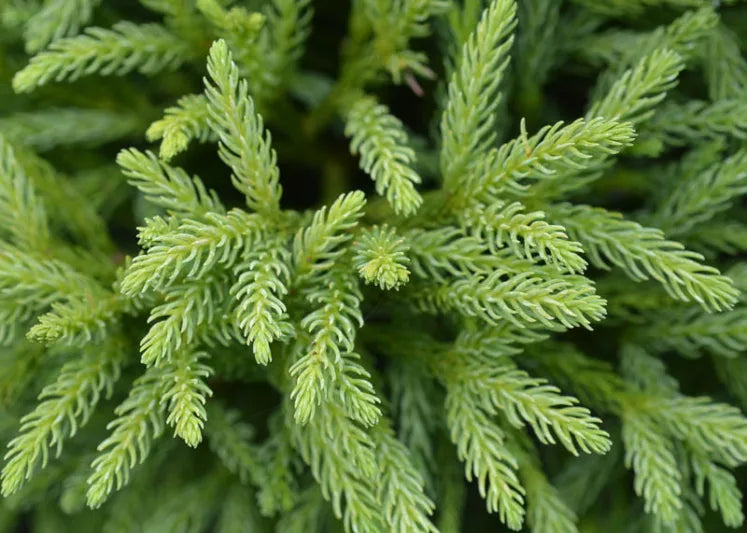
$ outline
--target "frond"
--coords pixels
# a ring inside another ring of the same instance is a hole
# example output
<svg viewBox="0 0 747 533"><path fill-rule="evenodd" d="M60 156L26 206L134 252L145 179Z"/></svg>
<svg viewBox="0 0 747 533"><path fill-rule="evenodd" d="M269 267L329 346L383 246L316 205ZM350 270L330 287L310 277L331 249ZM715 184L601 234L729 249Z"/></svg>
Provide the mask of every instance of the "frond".
<svg viewBox="0 0 747 533"><path fill-rule="evenodd" d="M427 533L438 533L429 516L434 512L435 504L424 494L424 483L421 476L411 462L408 451L402 443L397 440L387 420L382 419L375 428L373 435L376 442L377 463L381 470L381 479L378 490L378 499L381 503L386 521L393 533L402 533L416 531Z"/></svg>
<svg viewBox="0 0 747 533"><path fill-rule="evenodd" d="M677 381L666 373L665 365L661 360L649 354L642 348L634 344L625 343L620 350L620 363L621 373L630 384L642 391L659 395L663 397L673 396L679 394L679 385Z"/></svg>
<svg viewBox="0 0 747 533"><path fill-rule="evenodd" d="M740 42L737 36L722 22L709 36L704 48L701 61L704 72L704 76L710 99L714 101L734 98L741 99L747 92L747 61L742 54Z"/></svg>
<svg viewBox="0 0 747 533"><path fill-rule="evenodd" d="M152 442L162 434L165 421L165 407L160 403L166 385L163 380L165 373L163 369L150 368L134 382L128 396L114 411L116 418L106 427L112 432L98 447L99 455L94 459L91 465L93 472L88 480L87 502L90 507L96 508L102 505L113 490L119 490L129 482L132 468L144 461L150 453Z"/></svg>
<svg viewBox="0 0 747 533"><path fill-rule="evenodd" d="M665 312L648 313L646 316L648 323L634 334L638 339L660 351L672 350L684 356L695 358L707 353L722 357L739 357L747 351L747 307L738 307L721 313L705 314L698 309L676 309Z"/></svg>
<svg viewBox="0 0 747 533"><path fill-rule="evenodd" d="M56 343L71 346L85 346L91 343L96 343L105 338L108 332L116 326L123 313L130 310L130 306L125 298L117 294L103 294L94 299L82 297L71 298L66 301L52 303L50 311L40 316L37 321L27 332L28 339L49 344Z"/></svg>
<svg viewBox="0 0 747 533"><path fill-rule="evenodd" d="M436 422L435 407L433 400L435 393L434 380L421 375L418 366L396 359L389 375L389 381L391 388L391 396L392 408L398 430L398 438L408 449L412 460L426 479L430 479L430 473L435 457L435 452L432 439L436 429Z"/></svg>
<svg viewBox="0 0 747 533"><path fill-rule="evenodd" d="M313 417L318 407L333 388L338 388L342 405L353 402L357 403L360 409L351 411L350 415L368 425L375 423L380 412L376 405L378 401L368 380L369 373L354 361L359 357L353 352L356 330L364 324L360 308L362 296L354 278L346 272L332 272L326 278L326 287L310 292L307 296L308 302L321 305L301 320L301 325L311 336L309 343L303 347L305 351L290 368L290 375L295 378L295 385L291 394L296 410L296 421L303 425ZM337 387L332 386L337 382Z"/></svg>
<svg viewBox="0 0 747 533"><path fill-rule="evenodd" d="M350 240L351 236L346 232L354 227L362 214L362 210L365 204L365 195L359 190L339 196L329 208L323 207L314 213L313 219L305 228L299 229L295 236L293 244L293 259L297 276L307 276L321 273L331 268L343 252L344 245Z"/></svg>
<svg viewBox="0 0 747 533"><path fill-rule="evenodd" d="M239 69L234 62L225 42L220 39L212 45L208 59L208 72L212 83L205 81L210 126L220 139L219 156L233 170L232 181L237 189L246 195L247 205L257 212L274 213L279 207L281 190L275 152L271 147L270 134L264 129L261 116L255 113L253 101L249 95L247 81L239 79Z"/></svg>
<svg viewBox="0 0 747 533"><path fill-rule="evenodd" d="M354 155L360 153L360 166L375 181L377 193L385 197L397 214L412 215L422 203L422 199L414 186L422 182L420 177L412 167L415 161L415 152L407 145L407 135L399 119L389 113L388 109L369 96L361 96L351 106L347 114L345 130L346 135L351 138L350 145L351 151Z"/></svg>
<svg viewBox="0 0 747 533"><path fill-rule="evenodd" d="M667 103L661 105L651 119L646 123L641 131L640 142L647 144L653 143L658 153L663 147L673 147L698 144L710 139L728 138L747 139L747 111L741 99L726 99L711 103L694 99L683 104Z"/></svg>
<svg viewBox="0 0 747 533"><path fill-rule="evenodd" d="M686 237L686 241L696 250L709 257L722 253L732 255L736 255L747 252L747 225L739 222L730 222L717 218L717 219L702 223L695 228L691 229Z"/></svg>
<svg viewBox="0 0 747 533"><path fill-rule="evenodd" d="M661 230L640 226L635 222L626 220L618 213L583 205L558 204L549 209L551 219L563 225L571 237L582 243L592 264L600 268L608 268L609 263L618 267L635 280L654 279L662 284L670 296L681 301L695 301L708 311L730 308L736 301L738 293L729 279L723 276L713 267L702 264L703 256L687 250L678 242L666 240Z"/></svg>
<svg viewBox="0 0 747 533"><path fill-rule="evenodd" d="M122 172L129 178L128 182L139 189L144 193L149 201L167 209L170 214L183 215L203 215L208 212L223 214L225 210L214 191L205 187L200 179L195 176L190 178L181 168L171 166L159 160L150 152L143 153L135 149L122 150L117 157L117 164L122 168Z"/></svg>
<svg viewBox="0 0 747 533"><path fill-rule="evenodd" d="M562 226L550 224L544 221L544 214L540 211L524 213L525 208L519 201L509 204L497 203L487 206L472 207L459 214L460 221L474 236L489 243L492 249L507 247L518 257L534 262L537 257L559 271L582 272L587 264L580 254L584 251L579 243L569 240Z"/></svg>
<svg viewBox="0 0 747 533"><path fill-rule="evenodd" d="M501 198L505 191L524 196L531 189L526 180L566 179L565 172L579 173L590 165L596 166L607 156L616 154L633 142L634 132L630 123L623 123L599 117L587 121L580 119L568 125L558 122L551 126L545 126L531 137L527 137L525 132L520 136L489 152L478 163L473 175L455 191L457 206L477 202L489 204Z"/></svg>
<svg viewBox="0 0 747 533"><path fill-rule="evenodd" d="M592 416L588 409L575 405L579 402L572 397L562 395L559 389L548 384L546 380L532 377L522 370L518 369L510 358L490 356L484 353L462 354L459 337L454 348L458 358L455 369L464 387L470 387L485 405L502 411L510 424L516 427L522 427L526 424L530 425L538 439L545 444L555 443L557 439L567 450L577 456L579 449L587 453L605 453L611 445L608 434L599 428L600 420Z"/></svg>
<svg viewBox="0 0 747 533"><path fill-rule="evenodd" d="M495 423L491 422L487 415L479 406L479 401L474 397L470 385L465 383L456 383L447 386L446 407L447 423L452 441L456 445L459 458L465 463L465 474L468 481L476 478L480 495L486 500L488 512L498 512L501 522L507 525L510 529L519 530L524 520L524 490L516 474L517 461L505 446L505 434Z"/></svg>
<svg viewBox="0 0 747 533"><path fill-rule="evenodd" d="M675 52L665 48L656 50L641 58L632 68L625 71L614 83L602 98L592 104L587 114L587 118L600 117L622 121L629 121L636 125L647 121L654 113L653 108L665 98L667 92L677 84L677 77L684 66L681 56Z"/></svg>
<svg viewBox="0 0 747 533"><path fill-rule="evenodd" d="M37 255L24 253L0 242L0 300L6 309L10 309L14 321L28 320L37 313L45 311L47 307L56 302L81 297L95 299L105 291L95 280L77 272L62 262Z"/></svg>
<svg viewBox="0 0 747 533"><path fill-rule="evenodd" d="M542 470L536 450L530 448L522 451L520 455L522 462L519 474L522 483L526 489L527 505L527 524L533 533L578 533L578 518L561 496L562 493L551 484ZM526 443L528 448L532 443Z"/></svg>
<svg viewBox="0 0 747 533"><path fill-rule="evenodd" d="M188 219L181 223L176 231L165 234L145 253L137 256L128 268L121 285L122 293L129 296L141 294L152 288L162 289L171 285L181 278L192 279L201 278L216 265L230 266L235 264L243 250L250 248L258 239L266 225L260 217L234 208L226 214L207 213L201 222Z"/></svg>
<svg viewBox="0 0 747 533"><path fill-rule="evenodd" d="M37 88L50 82L73 81L81 77L93 74L121 76L133 71L148 75L154 74L163 70L176 68L189 57L190 51L186 46L184 41L157 24L138 25L130 22L119 22L110 29L91 27L79 36L65 38L53 42L48 49L34 56L26 67L14 75L12 88L21 93L30 92Z"/></svg>
<svg viewBox="0 0 747 533"><path fill-rule="evenodd" d="M665 198L663 203L652 215L651 220L670 235L682 235L730 207L741 195L747 193L747 149L742 149L718 165L714 165L700 173L690 176L688 180L678 184Z"/></svg>
<svg viewBox="0 0 747 533"><path fill-rule="evenodd" d="M163 394L161 401L167 405L168 415L166 421L167 425L174 427L174 435L185 441L187 445L194 448L202 441L202 432L207 415L205 404L208 397L212 396L212 391L204 381L213 373L211 368L201 361L208 356L205 352L196 351L185 348L171 358L167 366L168 378L168 385Z"/></svg>
<svg viewBox="0 0 747 533"><path fill-rule="evenodd" d="M201 331L208 328L214 333L220 334L220 329L215 327L221 312L222 295L220 282L221 278L201 280L200 284L192 283L171 286L167 290L162 304L153 307L148 318L151 327L140 342L141 362L147 366L161 366L172 361L182 351L189 350L190 346L196 342Z"/></svg>
<svg viewBox="0 0 747 533"><path fill-rule="evenodd" d="M732 467L747 461L747 419L737 408L727 404L713 402L707 397L686 397L682 396L666 400L652 401L645 406L647 411L664 423L668 431L683 441L696 452L704 454L719 462Z"/></svg>
<svg viewBox="0 0 747 533"><path fill-rule="evenodd" d="M290 275L289 263L290 253L280 244L252 253L241 263L235 266L234 272L236 280L230 291L237 303L235 310L236 325L242 329L247 344L251 344L256 361L260 364L267 365L272 359L270 343L280 338L288 327L287 320L286 307L281 298L287 294Z"/></svg>
<svg viewBox="0 0 747 533"><path fill-rule="evenodd" d="M4 458L6 462L2 472L2 495L7 496L15 492L39 469L47 466L51 448L56 458L60 455L64 442L75 435L79 429L87 423L100 399L111 395L113 386L119 377L124 353L117 343L91 348L83 356L64 365L55 381L45 387L39 395L40 402L33 411L21 419L20 434L8 444L8 450Z"/></svg>
<svg viewBox="0 0 747 533"><path fill-rule="evenodd" d="M24 32L26 51L30 53L37 52L53 41L76 34L82 26L89 22L96 7L100 4L102 0L48 0L27 22Z"/></svg>
<svg viewBox="0 0 747 533"><path fill-rule="evenodd" d="M626 466L633 469L635 476L634 486L636 493L644 499L646 512L654 514L667 524L674 521L682 508L681 489L682 478L673 451L673 444L666 435L662 434L655 421L644 415L631 410L623 410L622 415L622 437L626 452L625 457Z"/></svg>
<svg viewBox="0 0 747 533"><path fill-rule="evenodd" d="M498 90L509 62L509 52L513 43L513 31L516 25L516 3L512 0L493 0L483 13L479 23L463 47L460 60L449 82L447 106L441 118L442 145L441 150L441 168L446 189L457 188L472 164L487 152L495 140L495 114L502 97Z"/></svg>
<svg viewBox="0 0 747 533"><path fill-rule="evenodd" d="M725 525L734 528L739 528L744 522L744 513L742 507L742 497L735 478L727 469L723 468L716 463L701 455L692 455L692 464L696 489L699 496L704 497L706 481L708 485L708 500L712 510L720 512Z"/></svg>
<svg viewBox="0 0 747 533"><path fill-rule="evenodd" d="M559 323L566 327L583 326L591 330L591 321L601 320L605 313L603 299L595 294L593 286L579 283L578 277L571 276L543 279L528 272L517 274L509 274L504 270L496 270L491 275L459 280L447 286L421 288L413 294L418 305L429 311L453 309L466 316L475 317L493 324L505 320L517 325L539 323L551 329L556 328Z"/></svg>
<svg viewBox="0 0 747 533"><path fill-rule="evenodd" d="M159 157L167 162L178 154L184 151L192 141L202 142L218 140L217 134L209 127L209 110L207 98L202 94L194 94L181 97L174 106L165 109L163 118L152 123L146 131L146 137L149 142L161 141L159 152Z"/></svg>
<svg viewBox="0 0 747 533"><path fill-rule="evenodd" d="M381 510L375 488L379 470L376 461L376 450L373 442L366 431L344 414L341 407L332 402L324 402L319 408L317 413L305 426L293 425L294 441L299 452L309 466L314 477L321 488L324 499L331 503L335 516L343 520L346 528L361 533L373 533L383 529Z"/></svg>
<svg viewBox="0 0 747 533"><path fill-rule="evenodd" d="M272 59L272 69L274 77L281 88L289 83L293 68L303 54L305 42L311 30L311 24L313 13L313 8L311 0L274 0L272 7L267 13L267 25L270 36Z"/></svg>

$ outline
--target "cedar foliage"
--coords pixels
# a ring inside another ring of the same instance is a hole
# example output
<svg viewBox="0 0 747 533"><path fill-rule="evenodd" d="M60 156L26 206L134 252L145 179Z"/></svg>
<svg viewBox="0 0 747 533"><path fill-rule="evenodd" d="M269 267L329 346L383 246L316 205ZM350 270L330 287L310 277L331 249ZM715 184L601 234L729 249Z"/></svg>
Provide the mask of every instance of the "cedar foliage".
<svg viewBox="0 0 747 533"><path fill-rule="evenodd" d="M358 0L340 5L320 0L139 0L5 0L0 5L0 437L6 447L1 476L0 531L202 532L439 532L511 530L566 533L586 531L714 532L745 526L742 504L747 441L747 271L747 226L741 197L747 190L747 7L736 0Z"/></svg>

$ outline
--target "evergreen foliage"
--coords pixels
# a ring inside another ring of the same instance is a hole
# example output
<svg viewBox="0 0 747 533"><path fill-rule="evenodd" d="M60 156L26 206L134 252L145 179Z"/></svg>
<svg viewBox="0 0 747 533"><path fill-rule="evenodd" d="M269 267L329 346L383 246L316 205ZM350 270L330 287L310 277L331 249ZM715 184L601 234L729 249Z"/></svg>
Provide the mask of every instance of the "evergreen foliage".
<svg viewBox="0 0 747 533"><path fill-rule="evenodd" d="M7 446L0 476L0 531L449 533L506 529L539 533L579 533L583 531L714 532L742 529L747 452L747 221L743 211L747 182L747 7L736 0L358 0L344 4L307 0L139 0L13 0L0 3L0 442Z"/></svg>

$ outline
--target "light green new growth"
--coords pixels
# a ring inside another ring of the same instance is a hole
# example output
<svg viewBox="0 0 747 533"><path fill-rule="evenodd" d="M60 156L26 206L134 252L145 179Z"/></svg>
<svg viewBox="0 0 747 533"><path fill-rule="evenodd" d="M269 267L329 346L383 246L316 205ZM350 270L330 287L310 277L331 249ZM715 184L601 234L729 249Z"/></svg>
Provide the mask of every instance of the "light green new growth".
<svg viewBox="0 0 747 533"><path fill-rule="evenodd" d="M344 248L351 237L346 231L354 227L361 216L361 212L365 204L365 196L360 190L340 196L328 209L323 207L315 213L309 225L305 228L299 229L293 240L293 263L298 277L318 275L330 269L344 252Z"/></svg>
<svg viewBox="0 0 747 533"><path fill-rule="evenodd" d="M625 220L620 214L583 205L559 204L552 208L551 216L566 227L571 236L583 243L592 263L599 268L607 268L610 263L622 269L635 280L642 280L652 278L660 282L673 298L686 301L695 301L708 310L716 311L731 307L735 303L738 293L729 278L721 275L717 269L703 264L701 255L687 250L678 242L666 240L660 230L642 226L634 222Z"/></svg>
<svg viewBox="0 0 747 533"><path fill-rule="evenodd" d="M594 102L587 114L587 118L596 117L602 117L624 121L630 121L637 125L646 121L654 114L653 107L660 103L665 97L667 92L677 85L677 77L684 66L681 56L668 48L658 49L643 57L630 69L624 72L600 100Z"/></svg>
<svg viewBox="0 0 747 533"><path fill-rule="evenodd" d="M563 226L546 223L544 213L540 212L524 213L525 208L519 201L509 204L495 203L485 208L470 208L459 214L463 225L470 229L472 234L489 243L492 250L507 246L518 257L533 261L536 256L560 271L581 272L585 269L587 264L581 255L583 248L579 243L568 239Z"/></svg>
<svg viewBox="0 0 747 533"><path fill-rule="evenodd" d="M450 80L448 88L449 98L441 120L442 145L441 150L441 169L446 189L453 189L463 179L477 160L486 153L495 141L495 113L503 96L498 91L509 61L509 52L513 43L513 31L516 24L516 3L510 0L492 1L484 12L478 26L464 45L460 59Z"/></svg>
<svg viewBox="0 0 747 533"><path fill-rule="evenodd" d="M161 140L159 155L163 160L168 161L178 154L186 149L191 141L205 142L209 140L213 141L217 140L217 136L209 126L209 113L208 102L203 94L197 95L188 95L179 99L175 106L164 109L164 117L152 123L146 132L146 138L150 141Z"/></svg>
<svg viewBox="0 0 747 533"><path fill-rule="evenodd" d="M626 466L635 472L635 492L644 498L646 512L653 513L666 523L670 523L675 520L683 505L681 499L681 476L673 450L672 442L659 432L652 420L646 416L628 411L623 411L621 417L623 424L622 437L626 452L625 458Z"/></svg>
<svg viewBox="0 0 747 533"><path fill-rule="evenodd" d="M422 180L412 168L415 157L414 151L407 146L407 136L400 121L389 113L387 108L377 103L374 98L362 96L351 107L346 120L346 135L351 137L350 146L354 155L360 153L360 164L362 169L371 176L376 184L376 190L379 195L385 196L396 213L406 215L412 215L423 202L415 187Z"/></svg>
<svg viewBox="0 0 747 533"><path fill-rule="evenodd" d="M123 172L129 179L129 183L142 191L150 202L165 207L170 214L183 215L204 215L210 212L224 213L224 209L215 192L206 188L198 177L189 177L180 167L173 167L159 160L150 152L144 153L131 149L120 152L117 157L117 162Z"/></svg>
<svg viewBox="0 0 747 533"><path fill-rule="evenodd" d="M212 396L212 392L204 381L212 374L212 370L200 361L208 355L203 352L197 352L184 349L168 363L169 386L162 394L161 402L167 404L168 416L166 420L167 425L174 427L174 435L179 437L192 447L197 447L202 439L202 431L207 414L204 406L208 397Z"/></svg>
<svg viewBox="0 0 747 533"><path fill-rule="evenodd" d="M280 298L288 292L287 286L290 275L289 263L290 253L284 248L276 246L252 254L243 262L235 267L237 278L236 283L231 288L231 292L238 303L235 312L237 326L242 329L248 344L251 344L257 363L267 365L272 359L270 343L281 337L288 326L286 322L286 307Z"/></svg>
<svg viewBox="0 0 747 533"><path fill-rule="evenodd" d="M521 195L527 194L531 186L525 180L567 179L566 172L580 172L590 165L598 165L601 158L618 153L634 140L634 132L630 123L620 123L602 118L587 120L580 119L566 126L561 122L544 127L531 137L527 137L525 129L521 136L506 143L497 149L493 149L478 161L478 168L455 192L458 204L478 202L490 203L498 199L504 191Z"/></svg>
<svg viewBox="0 0 747 533"><path fill-rule="evenodd" d="M383 290L397 289L409 281L410 272L407 267L410 261L407 254L409 247L405 239L397 235L393 228L376 226L369 231L364 231L353 244L355 252L353 260L354 265L362 279L367 283L376 284Z"/></svg>
<svg viewBox="0 0 747 533"><path fill-rule="evenodd" d="M261 117L255 113L253 102L248 93L248 86L245 80L239 80L238 67L233 62L225 42L219 40L211 49L208 61L208 72L213 83L206 82L206 94L208 101L209 120L212 128L217 132L220 139L219 157L233 170L232 181L235 187L246 195L247 205L255 211L266 212L277 210L281 194L275 151L270 147L271 141L269 133L264 130Z"/></svg>

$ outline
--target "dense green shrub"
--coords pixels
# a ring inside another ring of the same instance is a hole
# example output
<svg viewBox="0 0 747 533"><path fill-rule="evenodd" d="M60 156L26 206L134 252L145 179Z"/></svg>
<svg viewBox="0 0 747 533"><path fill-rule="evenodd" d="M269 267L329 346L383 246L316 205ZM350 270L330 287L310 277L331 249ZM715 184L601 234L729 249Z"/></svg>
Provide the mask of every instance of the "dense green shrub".
<svg viewBox="0 0 747 533"><path fill-rule="evenodd" d="M731 0L550 0L317 0L1 0L0 19L0 440L8 445L2 471L0 531L151 532L435 532L525 530L541 533L650 531L701 532L743 527L740 467L747 459L747 420L736 406L747 407L747 262L747 221L739 198L747 189L747 65L743 54L747 7Z"/></svg>

